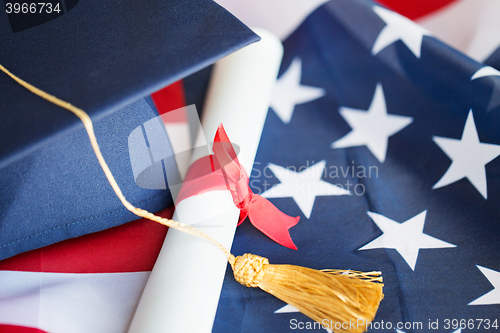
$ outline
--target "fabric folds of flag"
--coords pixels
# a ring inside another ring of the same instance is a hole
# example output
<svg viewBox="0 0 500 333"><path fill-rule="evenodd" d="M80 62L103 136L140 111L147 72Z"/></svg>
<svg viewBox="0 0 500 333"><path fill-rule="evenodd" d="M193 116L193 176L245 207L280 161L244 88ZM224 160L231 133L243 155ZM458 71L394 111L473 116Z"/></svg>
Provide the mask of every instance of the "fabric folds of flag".
<svg viewBox="0 0 500 333"><path fill-rule="evenodd" d="M157 223L141 219L115 228L69 240L40 249L34 250L0 262L0 332L12 332L19 333L28 328L34 329L25 332L39 332L35 329L50 333L95 332L125 332L134 312L147 279L162 245L167 229ZM173 207L158 213L164 217L171 217L173 212Z"/></svg>
<svg viewBox="0 0 500 333"><path fill-rule="evenodd" d="M286 214L302 218L290 233L299 250L294 252L273 244L244 223L237 230L232 250L236 255L247 252L263 254L274 262L285 262L319 269L330 267L367 271L378 270L383 272L385 297L372 324L366 329L370 332L417 332L421 331L460 332L465 321L476 329L497 328L500 299L499 223L500 125L500 77L497 70L473 60L437 39L430 31L380 5L366 1L337 0L326 3L310 14L298 28L284 40L285 54L250 182L254 192L266 197ZM242 290L227 272L213 332L291 332L301 329L315 331L336 331L327 323L315 323L292 307L257 290Z"/></svg>

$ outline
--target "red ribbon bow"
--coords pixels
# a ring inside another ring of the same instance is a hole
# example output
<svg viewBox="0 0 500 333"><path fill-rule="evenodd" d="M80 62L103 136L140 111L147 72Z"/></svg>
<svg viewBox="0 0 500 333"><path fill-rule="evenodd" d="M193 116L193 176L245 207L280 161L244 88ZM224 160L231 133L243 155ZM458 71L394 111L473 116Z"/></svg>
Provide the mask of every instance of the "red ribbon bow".
<svg viewBox="0 0 500 333"><path fill-rule="evenodd" d="M300 218L286 215L273 205L269 200L253 192L249 186L249 177L245 170L240 164L232 144L221 123L215 135L213 149L214 155L210 155L200 159L193 163L189 170L178 198L178 202L191 196L201 194L209 191L229 189L234 203L240 210L240 218L239 225L248 217L250 221L255 227L277 243L289 248L298 250L290 236L288 229L296 225Z"/></svg>

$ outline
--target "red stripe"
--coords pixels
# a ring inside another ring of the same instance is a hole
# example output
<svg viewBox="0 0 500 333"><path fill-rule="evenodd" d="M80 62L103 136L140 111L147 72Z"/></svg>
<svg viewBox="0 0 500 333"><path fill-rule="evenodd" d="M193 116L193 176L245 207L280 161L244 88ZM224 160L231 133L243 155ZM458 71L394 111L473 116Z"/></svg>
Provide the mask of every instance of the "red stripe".
<svg viewBox="0 0 500 333"><path fill-rule="evenodd" d="M182 80L180 80L152 94L151 96L160 115L173 110L186 106L183 83ZM184 121L185 123L186 119L180 119L179 121Z"/></svg>
<svg viewBox="0 0 500 333"><path fill-rule="evenodd" d="M376 1L397 12L413 20L414 20L438 10L458 0L376 0Z"/></svg>
<svg viewBox="0 0 500 333"><path fill-rule="evenodd" d="M24 327L20 326L6 325L0 324L0 333L48 333L46 332L36 328Z"/></svg>
<svg viewBox="0 0 500 333"><path fill-rule="evenodd" d="M0 262L0 270L30 271L37 272L80 273L102 273L148 271L152 269L160 250L168 228L157 223L144 219L140 219L129 223L96 233L68 240L40 249L20 254ZM170 219L174 210L173 206L156 214Z"/></svg>

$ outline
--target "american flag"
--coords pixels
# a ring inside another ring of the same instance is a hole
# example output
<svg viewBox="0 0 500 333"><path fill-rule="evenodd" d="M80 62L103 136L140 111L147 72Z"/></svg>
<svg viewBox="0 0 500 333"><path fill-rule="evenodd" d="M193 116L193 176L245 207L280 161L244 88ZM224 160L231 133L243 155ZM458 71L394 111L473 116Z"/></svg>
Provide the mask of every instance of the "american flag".
<svg viewBox="0 0 500 333"><path fill-rule="evenodd" d="M311 1L311 6L302 6L292 22L281 22L277 32L284 41L285 53L250 182L253 191L266 197L286 214L302 218L289 232L299 250L290 250L271 241L246 222L237 229L232 251L236 255L248 252L266 256L274 263L287 263L320 269L329 268L383 271L385 297L368 332L495 332L500 324L500 204L500 118L500 72L495 68L497 51L489 45L489 54L474 53L475 61L441 41L429 29L444 17L468 8L470 1L419 2L421 7L406 7L408 16L426 25L427 29L376 3L360 0ZM165 231L150 222L139 220L127 225L18 256L0 263L2 284L0 290L0 331L22 332L18 325L49 332L125 332ZM335 331L334 327L321 327L283 302L259 290L244 288L235 282L229 270L222 291L213 332L256 332ZM155 239L154 246L138 242L131 234ZM270 1L263 10L269 12L284 3ZM464 52L474 49L472 34L468 42L461 45ZM200 82L201 75L186 80L186 96L191 88L188 82ZM405 13L395 0L386 4ZM485 16L493 2L484 1Z"/></svg>
<svg viewBox="0 0 500 333"><path fill-rule="evenodd" d="M238 228L232 250L238 255L247 252L265 254L273 263L284 262L321 269L330 267L383 272L385 297L368 332L460 332L497 330L500 319L500 228L498 221L500 214L500 136L499 102L496 96L500 87L500 71L473 60L443 43L425 28L375 3L360 1L330 1L316 10L284 41L285 53L250 183L254 191L268 198L286 214L301 216L301 221L289 231L298 248L295 253L265 239L248 223ZM240 288L228 272L224 283L214 328L215 332L290 332L308 328L325 331L295 309L261 291Z"/></svg>

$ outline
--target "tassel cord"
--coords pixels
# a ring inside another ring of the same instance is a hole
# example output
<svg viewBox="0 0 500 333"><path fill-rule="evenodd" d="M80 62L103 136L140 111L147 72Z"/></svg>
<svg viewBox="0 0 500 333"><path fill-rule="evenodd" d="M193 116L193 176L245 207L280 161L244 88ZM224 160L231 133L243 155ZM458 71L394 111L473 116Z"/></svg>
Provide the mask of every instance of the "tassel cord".
<svg viewBox="0 0 500 333"><path fill-rule="evenodd" d="M75 114L82 122L88 135L92 147L100 165L103 170L108 181L122 204L131 212L136 215L175 229L207 240L211 242L225 254L229 262L234 261L235 257L220 243L200 230L174 220L161 217L133 205L126 199L107 164L100 150L94 131L92 121L86 112L81 109L50 94L49 94L21 79L9 71L0 64L0 69L14 80L34 94L42 98Z"/></svg>

